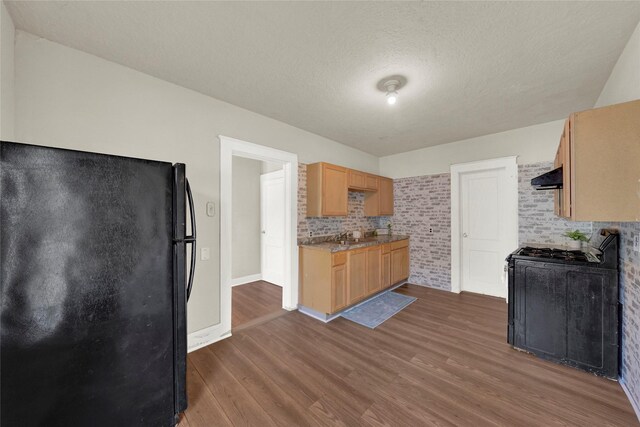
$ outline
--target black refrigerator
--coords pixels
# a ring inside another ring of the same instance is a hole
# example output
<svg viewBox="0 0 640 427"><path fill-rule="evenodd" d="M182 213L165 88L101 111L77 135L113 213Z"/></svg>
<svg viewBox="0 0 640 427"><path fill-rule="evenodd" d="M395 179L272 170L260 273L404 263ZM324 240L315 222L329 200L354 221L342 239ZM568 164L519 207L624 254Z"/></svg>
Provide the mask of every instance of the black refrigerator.
<svg viewBox="0 0 640 427"><path fill-rule="evenodd" d="M173 426L180 412L186 409L186 304L191 287L195 264L195 216L184 165L0 141L0 304L0 426ZM192 244L190 268L187 274L186 255L187 244ZM187 236L187 200L189 204L191 231Z"/></svg>

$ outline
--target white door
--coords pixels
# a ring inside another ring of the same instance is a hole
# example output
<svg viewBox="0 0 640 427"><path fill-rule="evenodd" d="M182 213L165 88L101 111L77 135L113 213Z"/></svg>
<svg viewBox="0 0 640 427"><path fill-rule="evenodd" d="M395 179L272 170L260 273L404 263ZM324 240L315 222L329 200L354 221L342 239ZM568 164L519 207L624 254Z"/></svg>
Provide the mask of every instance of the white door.
<svg viewBox="0 0 640 427"><path fill-rule="evenodd" d="M506 256L515 249L513 232L514 228L513 219L514 215L509 185L515 184L507 177L508 172L504 167L495 169L465 172L460 175L460 189L461 275L461 290L500 297L507 297L507 288L501 280ZM517 199L514 213L517 219Z"/></svg>
<svg viewBox="0 0 640 427"><path fill-rule="evenodd" d="M284 273L285 215L285 195L284 174L283 170L273 172L261 175L261 228L262 278L266 281L283 287Z"/></svg>

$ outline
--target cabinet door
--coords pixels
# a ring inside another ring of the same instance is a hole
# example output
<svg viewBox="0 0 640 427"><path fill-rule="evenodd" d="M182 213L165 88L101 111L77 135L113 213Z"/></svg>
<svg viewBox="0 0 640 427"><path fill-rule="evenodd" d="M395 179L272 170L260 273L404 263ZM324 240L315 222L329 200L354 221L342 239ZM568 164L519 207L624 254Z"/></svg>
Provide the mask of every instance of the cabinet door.
<svg viewBox="0 0 640 427"><path fill-rule="evenodd" d="M347 278L347 268L346 264L336 266L332 267L331 292L331 311L334 312L346 307L348 295L347 294L348 283Z"/></svg>
<svg viewBox="0 0 640 427"><path fill-rule="evenodd" d="M522 261L517 260L515 270L515 304L514 319L515 327L514 346L531 351L537 354L558 359L564 358L566 351L566 283L562 275L558 273L558 264Z"/></svg>
<svg viewBox="0 0 640 427"><path fill-rule="evenodd" d="M379 186L378 184L379 180L378 176L372 175L366 175L366 189L372 191L377 191Z"/></svg>
<svg viewBox="0 0 640 427"><path fill-rule="evenodd" d="M394 284L407 279L409 275L409 248L407 247L402 248L391 251L391 280L392 284Z"/></svg>
<svg viewBox="0 0 640 427"><path fill-rule="evenodd" d="M323 164L322 211L323 215L334 216L347 216L348 212L348 199L347 176L347 169L329 164Z"/></svg>
<svg viewBox="0 0 640 427"><path fill-rule="evenodd" d="M387 178L379 177L379 187L378 191L379 197L379 210L378 215L383 216L389 216L393 215L394 211L393 180Z"/></svg>
<svg viewBox="0 0 640 427"><path fill-rule="evenodd" d="M568 268L563 272L566 285L567 303L567 326L566 359L568 363L586 370L601 372L610 377L617 377L618 372L618 344L617 279L614 271L599 269L591 269L588 271Z"/></svg>
<svg viewBox="0 0 640 427"><path fill-rule="evenodd" d="M366 292L367 270L366 266L367 256L367 248L350 251L347 264L348 268L348 303L352 304L365 297Z"/></svg>
<svg viewBox="0 0 640 427"><path fill-rule="evenodd" d="M382 288L388 288L391 284L391 254L392 253L388 252L381 255L381 259L382 259L381 263L382 277Z"/></svg>
<svg viewBox="0 0 640 427"><path fill-rule="evenodd" d="M382 288L381 251L381 246L376 246L367 249L367 281L366 294L369 295L378 291Z"/></svg>
<svg viewBox="0 0 640 427"><path fill-rule="evenodd" d="M572 133L571 129L572 123L572 119L570 118L565 121L565 125L563 135L563 143L561 146L562 152L561 156L563 169L563 187L560 191L562 192L562 204L560 208L562 217L571 218L572 214L571 177L572 168L571 155Z"/></svg>
<svg viewBox="0 0 640 427"><path fill-rule="evenodd" d="M555 215L560 216L562 215L561 208L561 200L562 194L561 196L562 189L555 189L554 192L554 211ZM554 170L562 166L562 152L564 133L560 141L556 154L554 161Z"/></svg>
<svg viewBox="0 0 640 427"><path fill-rule="evenodd" d="M355 189L364 190L366 187L366 174L358 171L349 169L348 172L348 187Z"/></svg>

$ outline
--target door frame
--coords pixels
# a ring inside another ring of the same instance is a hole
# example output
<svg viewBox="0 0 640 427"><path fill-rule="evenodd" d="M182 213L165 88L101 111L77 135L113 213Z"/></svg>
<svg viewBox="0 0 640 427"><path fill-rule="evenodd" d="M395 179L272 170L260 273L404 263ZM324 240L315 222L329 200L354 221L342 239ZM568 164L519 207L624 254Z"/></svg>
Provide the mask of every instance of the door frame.
<svg viewBox="0 0 640 427"><path fill-rule="evenodd" d="M460 212L461 206L460 200L461 192L461 178L463 174L504 168L506 172L507 204L507 215L511 216L513 226L507 230L507 239L512 243L515 251L518 245L518 173L517 156L509 156L500 158L450 165L451 179L451 293L461 293L461 268L462 250L461 221L462 217Z"/></svg>
<svg viewBox="0 0 640 427"><path fill-rule="evenodd" d="M265 208L263 187L265 179L275 176L282 177L283 181L287 179L284 175L284 170L280 169L272 172L265 173L260 175L260 197L261 201L260 212L260 221L261 235L260 239L261 253L261 275L264 280L265 273L265 259L266 261L265 252L265 236L262 232L266 229L264 228L265 218ZM281 286L281 284L273 283L274 285ZM284 206L283 209L287 209Z"/></svg>
<svg viewBox="0 0 640 427"><path fill-rule="evenodd" d="M298 258L297 233L298 158L296 154L224 136L219 134L220 144L220 316L221 321L220 328L221 335L230 334L231 330L232 300L231 290L232 286L231 261L232 231L232 164L233 156L248 158L263 161L279 162L283 164L285 192L285 270L283 286L283 308L290 311L297 309L298 301Z"/></svg>

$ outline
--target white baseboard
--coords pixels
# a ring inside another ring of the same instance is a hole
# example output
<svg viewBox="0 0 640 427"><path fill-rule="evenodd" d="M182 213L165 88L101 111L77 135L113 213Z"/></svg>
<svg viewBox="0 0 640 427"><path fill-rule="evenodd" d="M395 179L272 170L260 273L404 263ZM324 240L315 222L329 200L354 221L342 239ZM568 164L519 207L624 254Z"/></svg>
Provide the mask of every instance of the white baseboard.
<svg viewBox="0 0 640 427"><path fill-rule="evenodd" d="M631 404L633 408L637 418L640 420L640 405L635 400L622 377L619 378L619 383L621 386Z"/></svg>
<svg viewBox="0 0 640 427"><path fill-rule="evenodd" d="M258 273L258 274L249 275L233 279L232 278L232 282L231 287L241 285L248 283L251 283L257 281L262 280L262 274Z"/></svg>
<svg viewBox="0 0 640 427"><path fill-rule="evenodd" d="M188 334L187 339L187 352L191 352L224 339L228 338L232 335L230 331L220 336L218 330L220 325L214 325L207 328Z"/></svg>
<svg viewBox="0 0 640 427"><path fill-rule="evenodd" d="M340 316L342 311L334 314L330 315L325 314L301 305L298 306L298 311L308 316L321 321L324 323L327 323L331 321Z"/></svg>

